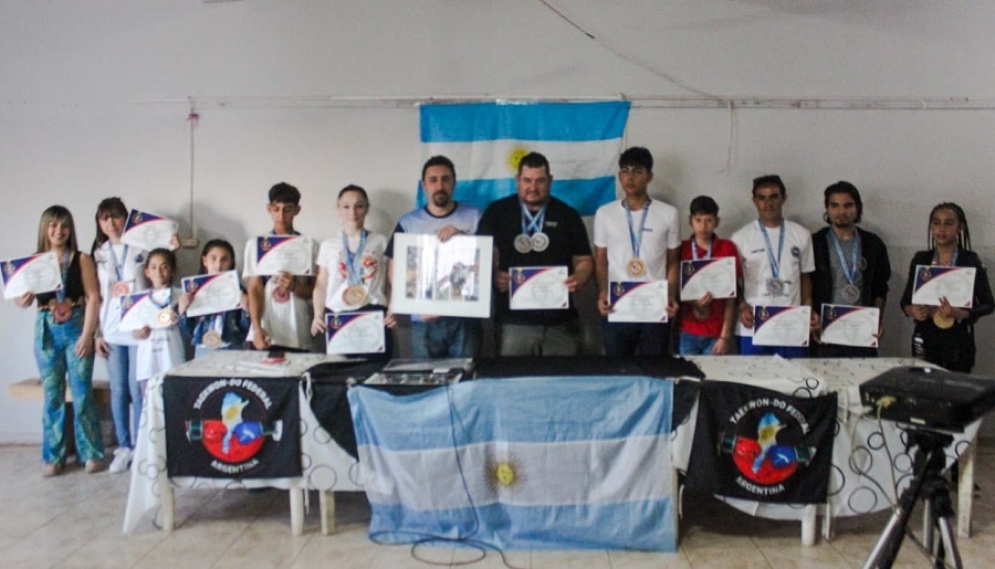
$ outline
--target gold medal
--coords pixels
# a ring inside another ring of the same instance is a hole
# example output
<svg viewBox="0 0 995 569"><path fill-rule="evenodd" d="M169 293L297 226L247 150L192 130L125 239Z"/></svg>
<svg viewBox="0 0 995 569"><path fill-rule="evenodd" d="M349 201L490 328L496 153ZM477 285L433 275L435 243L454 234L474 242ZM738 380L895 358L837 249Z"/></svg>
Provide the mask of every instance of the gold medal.
<svg viewBox="0 0 995 569"><path fill-rule="evenodd" d="M71 319L72 315L72 303L64 300L55 304L51 311L55 322L60 323L64 323Z"/></svg>
<svg viewBox="0 0 995 569"><path fill-rule="evenodd" d="M639 258L632 258L627 262L626 269L627 274L632 277L639 277L645 274L647 269L645 262Z"/></svg>
<svg viewBox="0 0 995 569"><path fill-rule="evenodd" d="M286 289L278 286L273 289L272 296L275 302L280 303L287 303L290 299L290 292Z"/></svg>
<svg viewBox="0 0 995 569"><path fill-rule="evenodd" d="M342 295L343 300L347 306L354 307L362 306L366 301L367 297L367 293L364 287L360 285L353 285L346 288Z"/></svg>
<svg viewBox="0 0 995 569"><path fill-rule="evenodd" d="M125 281L117 281L112 288L112 297L121 297L129 294L131 290L129 283Z"/></svg>
<svg viewBox="0 0 995 569"><path fill-rule="evenodd" d="M953 317L943 316L938 312L934 312L932 319L934 324L938 328L943 329L947 329L951 328L955 324L955 320Z"/></svg>
<svg viewBox="0 0 995 569"><path fill-rule="evenodd" d="M218 348L221 346L222 340L221 334L215 330L208 330L203 336L202 340L202 344L206 347L213 350Z"/></svg>
<svg viewBox="0 0 995 569"><path fill-rule="evenodd" d="M176 325L178 321L176 313L168 307L159 311L156 318L157 325L164 328Z"/></svg>

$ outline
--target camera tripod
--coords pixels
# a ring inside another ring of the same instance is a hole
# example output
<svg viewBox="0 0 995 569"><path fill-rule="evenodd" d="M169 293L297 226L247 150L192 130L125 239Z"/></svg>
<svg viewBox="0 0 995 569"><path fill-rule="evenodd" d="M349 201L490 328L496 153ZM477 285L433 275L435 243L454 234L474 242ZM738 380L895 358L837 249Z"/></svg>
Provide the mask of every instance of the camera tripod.
<svg viewBox="0 0 995 569"><path fill-rule="evenodd" d="M935 568L947 567L946 559L948 555L954 568L961 568L962 564L955 540L952 522L954 513L950 495L950 484L942 474L946 460L944 449L953 442L952 435L927 430L910 428L907 432L909 436L907 448L917 447L914 457L914 476L908 487L901 495L898 505L865 564L864 569L891 568L906 535L911 533L908 524L916 502L922 500L924 508L924 532L922 546L933 555ZM940 538L939 543L934 539L937 532Z"/></svg>

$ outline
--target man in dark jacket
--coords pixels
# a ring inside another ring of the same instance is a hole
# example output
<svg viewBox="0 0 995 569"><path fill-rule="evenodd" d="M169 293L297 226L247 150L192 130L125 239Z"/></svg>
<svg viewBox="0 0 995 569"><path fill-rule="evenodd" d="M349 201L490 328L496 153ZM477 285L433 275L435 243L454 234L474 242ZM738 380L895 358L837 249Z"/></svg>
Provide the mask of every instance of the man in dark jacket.
<svg viewBox="0 0 995 569"><path fill-rule="evenodd" d="M863 204L858 189L850 182L840 181L825 189L825 219L829 226L813 234L813 249L815 260L815 271L813 275L813 310L821 311L823 304L872 307L877 307L882 314L889 288L888 282L892 274L886 247L878 236L857 226L862 217ZM849 346L821 343L817 341L815 345L815 355L822 357L877 357L877 348ZM877 335L879 340L883 330L879 319Z"/></svg>

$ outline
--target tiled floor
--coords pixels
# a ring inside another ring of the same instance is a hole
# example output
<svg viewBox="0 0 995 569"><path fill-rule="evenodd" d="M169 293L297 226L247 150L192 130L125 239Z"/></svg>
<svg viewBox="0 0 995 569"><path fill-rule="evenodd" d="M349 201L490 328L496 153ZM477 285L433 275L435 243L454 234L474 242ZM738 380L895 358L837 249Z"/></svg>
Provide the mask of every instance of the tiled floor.
<svg viewBox="0 0 995 569"><path fill-rule="evenodd" d="M70 467L64 475L50 479L40 478L39 448L35 446L0 446L0 567L91 567L95 568L140 567L198 568L315 567L396 569L429 566L413 558L410 546L377 546L368 540L364 529L370 513L362 493L338 493L337 535L320 535L316 495L311 495L312 509L307 516L304 536L290 536L287 494L279 491L252 493L241 491L180 491L177 496L177 529L167 535L147 524L135 535L122 535L121 528L129 481L127 475L84 474L80 468ZM836 539L809 547L800 546L798 524L752 518L706 497L686 503L679 551L675 554L609 551L507 552L507 567L564 568L778 567L860 567L887 521L888 513L839 521ZM958 541L966 567L987 567L995 552L995 442L981 445L977 475L982 494L975 501L975 536ZM442 564L469 560L479 555L476 551L421 547L415 555ZM907 540L896 567L929 567ZM499 555L490 551L485 559L469 567L499 569L506 566Z"/></svg>

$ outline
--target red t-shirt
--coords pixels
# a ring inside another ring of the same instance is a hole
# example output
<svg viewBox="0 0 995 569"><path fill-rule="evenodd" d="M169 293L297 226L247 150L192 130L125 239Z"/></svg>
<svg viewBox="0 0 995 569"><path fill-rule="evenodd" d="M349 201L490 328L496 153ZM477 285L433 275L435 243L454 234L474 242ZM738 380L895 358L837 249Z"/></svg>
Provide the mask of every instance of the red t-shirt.
<svg viewBox="0 0 995 569"><path fill-rule="evenodd" d="M719 337L722 331L725 299L717 299L712 302L710 316L704 320L697 320L692 313L692 303L681 303L681 317L680 324L681 332L707 337ZM735 244L731 241L713 236L712 258L727 257L735 258L737 280L741 275L740 259ZM693 260L691 249L694 238L684 240L681 245L680 261ZM699 259L704 259L708 250L698 247Z"/></svg>

